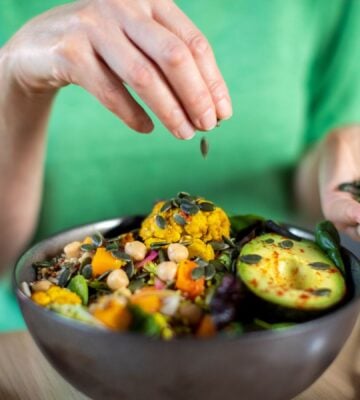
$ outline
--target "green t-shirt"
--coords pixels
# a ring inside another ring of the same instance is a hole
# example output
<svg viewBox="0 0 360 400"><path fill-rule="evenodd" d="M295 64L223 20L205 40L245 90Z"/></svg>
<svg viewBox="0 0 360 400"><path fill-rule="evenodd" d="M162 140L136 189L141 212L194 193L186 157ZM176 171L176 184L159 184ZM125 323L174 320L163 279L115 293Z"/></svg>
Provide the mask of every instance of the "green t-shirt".
<svg viewBox="0 0 360 400"><path fill-rule="evenodd" d="M336 126L360 122L360 74L358 63L360 56L360 0L354 0L224 0L202 0L190 1L183 0L176 2L203 31L212 44L220 67L229 86L233 102L234 117L207 135L211 150L206 160L202 159L199 148L200 133L192 141L177 141L157 121L154 133L148 136L135 134L81 88L73 86L63 89L57 98L50 123L45 171L43 204L36 240L62 229L86 222L130 214L147 213L154 200L171 196L181 190L205 196L222 206L230 213L257 213L284 220L293 220L289 175L306 147ZM42 1L2 0L2 10L0 14L0 44L4 43L26 20L62 2L57 0ZM0 282L0 330L22 327L22 323L7 281Z"/></svg>

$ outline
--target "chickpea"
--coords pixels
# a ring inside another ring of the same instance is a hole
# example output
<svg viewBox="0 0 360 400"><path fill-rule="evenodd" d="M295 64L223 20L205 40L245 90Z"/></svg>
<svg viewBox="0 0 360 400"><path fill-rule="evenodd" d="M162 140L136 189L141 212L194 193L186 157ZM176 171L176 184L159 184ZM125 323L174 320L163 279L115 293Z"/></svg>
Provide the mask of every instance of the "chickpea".
<svg viewBox="0 0 360 400"><path fill-rule="evenodd" d="M167 254L170 261L179 262L185 260L189 257L189 253L187 248L183 245L178 243L173 243L168 246Z"/></svg>
<svg viewBox="0 0 360 400"><path fill-rule="evenodd" d="M49 281L44 279L45 280L42 280L36 281L32 283L32 290L35 292L43 291L47 291L52 285L53 284Z"/></svg>
<svg viewBox="0 0 360 400"><path fill-rule="evenodd" d="M75 241L68 244L64 247L64 252L67 259L74 258L79 258L80 254L80 252L81 242L77 241Z"/></svg>
<svg viewBox="0 0 360 400"><path fill-rule="evenodd" d="M121 269L116 269L111 272L108 276L106 281L107 285L110 289L114 291L122 288L126 288L129 284L129 280L127 274Z"/></svg>
<svg viewBox="0 0 360 400"><path fill-rule="evenodd" d="M137 241L133 241L131 242L127 242L124 249L126 254L127 254L133 259L136 261L141 261L145 258L147 251L147 249L143 242Z"/></svg>
<svg viewBox="0 0 360 400"><path fill-rule="evenodd" d="M191 325L195 325L200 322L200 321L202 317L202 311L200 307L195 304L191 303L184 303L180 305L179 309L179 313L182 318Z"/></svg>
<svg viewBox="0 0 360 400"><path fill-rule="evenodd" d="M175 278L177 271L178 266L175 262L171 261L165 261L163 262L162 262L158 265L156 274L160 280L164 281L173 281Z"/></svg>

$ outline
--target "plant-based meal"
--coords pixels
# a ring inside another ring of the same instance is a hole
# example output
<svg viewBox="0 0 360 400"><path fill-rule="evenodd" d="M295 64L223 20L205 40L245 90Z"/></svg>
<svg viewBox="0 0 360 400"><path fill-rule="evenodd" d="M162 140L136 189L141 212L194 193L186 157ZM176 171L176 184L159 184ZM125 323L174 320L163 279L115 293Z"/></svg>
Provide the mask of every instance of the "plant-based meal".
<svg viewBox="0 0 360 400"><path fill-rule="evenodd" d="M23 283L24 292L37 304L59 314L97 327L119 331L129 331L166 339L185 336L210 337L216 334L229 335L240 335L253 330L282 329L326 313L342 303L346 295L345 270L341 257L339 237L333 225L328 221L318 224L316 231L316 241L301 239L284 226L254 215L228 216L222 208L203 198L180 192L172 199L157 202L152 210L137 229L112 237L98 233L67 244L61 253L33 264L36 279L28 284Z"/></svg>

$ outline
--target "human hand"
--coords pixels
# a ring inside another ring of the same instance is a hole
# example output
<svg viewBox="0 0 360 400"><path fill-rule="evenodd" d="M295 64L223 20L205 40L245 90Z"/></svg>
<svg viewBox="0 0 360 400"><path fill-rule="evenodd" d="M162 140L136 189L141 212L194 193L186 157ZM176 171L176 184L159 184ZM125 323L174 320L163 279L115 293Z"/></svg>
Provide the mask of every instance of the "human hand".
<svg viewBox="0 0 360 400"><path fill-rule="evenodd" d="M124 85L129 85L153 111L164 125L178 138L188 139L194 135L195 129L210 130L216 125L217 119L230 118L232 111L228 90L219 70L210 46L205 38L195 26L176 6L171 0L82 0L50 10L30 21L17 33L0 52L6 67L7 76L16 81L24 92L34 94L54 91L70 83L80 85L96 97L106 107L133 129L143 133L151 132L153 125L148 115L129 93Z"/></svg>
<svg viewBox="0 0 360 400"><path fill-rule="evenodd" d="M349 126L351 127L342 128L335 131L328 135L320 145L319 172L319 189L322 211L325 217L335 223L338 229L342 230L355 240L360 240L360 203L354 199L350 193L338 190L340 184L357 180L360 178L360 126Z"/></svg>

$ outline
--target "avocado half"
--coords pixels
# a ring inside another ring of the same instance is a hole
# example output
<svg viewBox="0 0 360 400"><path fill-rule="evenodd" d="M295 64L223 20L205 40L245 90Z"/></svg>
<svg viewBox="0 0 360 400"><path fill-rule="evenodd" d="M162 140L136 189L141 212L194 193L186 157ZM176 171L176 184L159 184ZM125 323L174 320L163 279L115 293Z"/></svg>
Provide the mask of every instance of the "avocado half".
<svg viewBox="0 0 360 400"><path fill-rule="evenodd" d="M238 274L249 290L256 298L263 301L259 309L265 309L267 316L285 318L289 320L302 320L310 318L329 310L341 301L347 292L344 278L341 273L328 257L315 243L308 240L294 241L277 234L270 233L261 235L252 240L243 247L240 253L237 265Z"/></svg>

